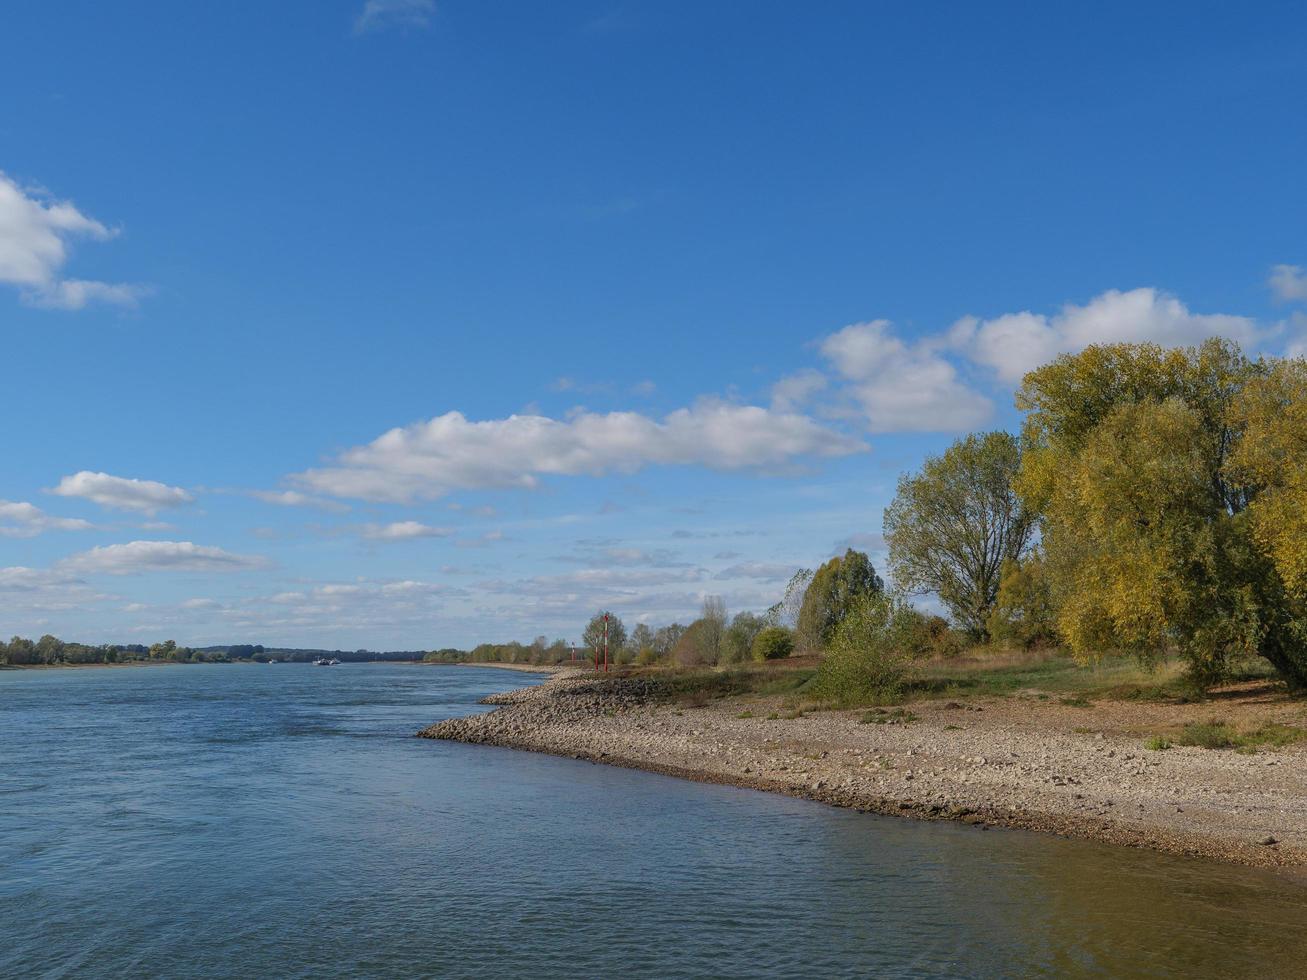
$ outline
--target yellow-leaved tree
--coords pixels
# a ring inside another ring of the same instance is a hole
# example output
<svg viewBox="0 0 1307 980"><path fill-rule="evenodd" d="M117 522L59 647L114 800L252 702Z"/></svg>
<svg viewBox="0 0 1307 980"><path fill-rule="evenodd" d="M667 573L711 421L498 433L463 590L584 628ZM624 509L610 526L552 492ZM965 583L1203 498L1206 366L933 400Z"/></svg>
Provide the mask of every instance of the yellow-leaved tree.
<svg viewBox="0 0 1307 980"><path fill-rule="evenodd" d="M1115 649L1147 657L1174 648L1187 657L1192 678L1202 685L1220 680L1238 656L1260 654L1294 687L1307 687L1307 614L1302 583L1307 580L1307 556L1275 529L1286 516L1305 514L1296 440L1307 440L1307 381L1301 365L1250 360L1232 342L1213 340L1188 350L1124 344L1091 347L1028 374L1018 393L1018 407L1026 411L1022 470L1016 485L1027 505L1041 514L1042 548L1059 631L1076 654L1087 657Z"/></svg>

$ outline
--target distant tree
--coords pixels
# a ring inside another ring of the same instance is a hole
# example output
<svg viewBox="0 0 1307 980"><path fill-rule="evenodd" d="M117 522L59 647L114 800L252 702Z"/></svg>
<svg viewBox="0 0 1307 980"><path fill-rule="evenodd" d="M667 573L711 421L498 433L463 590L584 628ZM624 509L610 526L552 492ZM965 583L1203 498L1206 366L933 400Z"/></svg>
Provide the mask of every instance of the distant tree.
<svg viewBox="0 0 1307 980"><path fill-rule="evenodd" d="M688 627L678 623L673 623L654 632L653 648L656 654L661 657L669 656Z"/></svg>
<svg viewBox="0 0 1307 980"><path fill-rule="evenodd" d="M683 666L699 666L715 663L713 659L713 643L711 637L717 633L716 626L701 618L696 620L684 629L670 653L671 658L677 663Z"/></svg>
<svg viewBox="0 0 1307 980"><path fill-rule="evenodd" d="M704 661L708 663L720 662L728 621L727 611L723 599L719 596L706 596L703 601L700 620L703 624L700 630L699 641L702 645Z"/></svg>
<svg viewBox="0 0 1307 980"><path fill-rule="evenodd" d="M751 655L754 660L761 661L784 658L790 656L794 646L794 640L792 631L780 626L767 626L757 633L751 646Z"/></svg>
<svg viewBox="0 0 1307 980"><path fill-rule="evenodd" d="M605 626L604 617L608 615L607 632L607 641L610 657L625 646L627 633L621 619L606 610L602 610L589 621L583 633L583 640L587 647L601 655L604 648Z"/></svg>
<svg viewBox="0 0 1307 980"><path fill-rule="evenodd" d="M848 549L844 555L830 559L816 571L807 587L799 614L796 639L801 648L812 650L824 649L830 642L838 626L863 597L879 595L883 590L883 582L865 553Z"/></svg>
<svg viewBox="0 0 1307 980"><path fill-rule="evenodd" d="M65 644L53 635L45 634L36 642L36 652L41 663L50 664L58 662L62 657Z"/></svg>
<svg viewBox="0 0 1307 980"><path fill-rule="evenodd" d="M163 642L152 644L149 648L149 657L152 659L163 659L170 660L175 658L177 648L177 644L172 640L168 640Z"/></svg>
<svg viewBox="0 0 1307 980"><path fill-rule="evenodd" d="M652 650L654 643L654 631L645 623L637 623L632 630L628 639L627 645L631 653L636 656L646 650Z"/></svg>
<svg viewBox="0 0 1307 980"><path fill-rule="evenodd" d="M794 573L789 581L781 599L767 610L766 617L769 624L780 626L793 630L797 627L803 601L815 573L810 569L801 568Z"/></svg>
<svg viewBox="0 0 1307 980"><path fill-rule="evenodd" d="M1037 514L1022 502L1014 486L1022 460L1017 438L999 431L959 439L942 456L928 457L919 473L901 477L895 499L885 513L885 534L889 549L889 569L896 587L913 594L936 593L958 625L980 640L987 636L989 615L997 596L1003 562L1020 560L1031 542Z"/></svg>
<svg viewBox="0 0 1307 980"><path fill-rule="evenodd" d="M737 614L727 629L723 640L720 661L726 663L738 663L750 659L755 638L768 623L764 617L745 611Z"/></svg>

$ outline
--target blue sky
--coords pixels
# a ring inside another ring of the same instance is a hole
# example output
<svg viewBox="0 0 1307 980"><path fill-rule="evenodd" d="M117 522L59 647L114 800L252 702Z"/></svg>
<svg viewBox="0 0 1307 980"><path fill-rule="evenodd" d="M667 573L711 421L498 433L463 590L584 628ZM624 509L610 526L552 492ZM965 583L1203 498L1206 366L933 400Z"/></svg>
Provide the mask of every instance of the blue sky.
<svg viewBox="0 0 1307 980"><path fill-rule="evenodd" d="M572 638L600 605L654 625L691 618L705 593L723 595L732 612L769 605L790 573L854 542L882 565L881 516L898 475L967 430L1017 425L1010 394L1023 369L1100 339L1190 343L1219 332L1264 353L1298 353L1307 330L1302 43L1307 14L1298 4L872 4L336 0L271 4L20 2L7 9L0 63L0 326L10 387L0 419L0 632L84 639L421 648L543 634Z"/></svg>

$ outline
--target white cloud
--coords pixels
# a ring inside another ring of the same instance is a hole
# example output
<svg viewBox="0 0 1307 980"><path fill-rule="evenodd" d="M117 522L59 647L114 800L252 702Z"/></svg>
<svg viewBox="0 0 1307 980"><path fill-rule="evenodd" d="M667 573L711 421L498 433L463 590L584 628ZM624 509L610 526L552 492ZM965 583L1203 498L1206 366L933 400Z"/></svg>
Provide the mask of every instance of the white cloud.
<svg viewBox="0 0 1307 980"><path fill-rule="evenodd" d="M1060 354L1078 351L1092 344L1153 342L1173 346L1189 346L1218 335L1250 347L1259 339L1254 321L1246 317L1221 314L1193 314L1180 300L1152 288L1139 288L1128 291L1108 290L1081 306L1069 304L1053 316L1022 311L988 320L965 318L957 322L948 334L948 343L976 362L994 369L1002 381L1017 382L1027 372L1048 362Z"/></svg>
<svg viewBox="0 0 1307 980"><path fill-rule="evenodd" d="M364 525L360 532L366 539L394 541L436 537L448 537L453 533L450 528L434 527L415 521L410 520L381 525L375 524Z"/></svg>
<svg viewBox="0 0 1307 980"><path fill-rule="evenodd" d="M791 464L796 458L841 456L865 450L863 442L820 425L808 416L705 399L693 407L675 411L660 421L634 412L593 413L580 411L564 421L536 415L514 415L505 419L473 422L457 411L387 432L369 444L344 451L331 467L309 470L293 478L314 492L379 501L403 501L436 497L457 489L537 486L542 475L600 475L611 472L631 473L647 465L699 465L720 470L760 469Z"/></svg>
<svg viewBox="0 0 1307 980"><path fill-rule="evenodd" d="M348 505L335 501L313 496L297 491L266 491L257 490L249 492L249 496L267 503L279 506L292 507L311 507L335 513L344 513L350 509Z"/></svg>
<svg viewBox="0 0 1307 980"><path fill-rule="evenodd" d="M1268 281L1271 289L1278 299L1285 301L1307 301L1307 271L1296 265L1280 264L1273 267Z"/></svg>
<svg viewBox="0 0 1307 980"><path fill-rule="evenodd" d="M986 422L994 409L989 399L963 384L954 366L929 342L906 343L893 334L889 321L879 320L847 326L824 340L819 349L847 384L846 393L858 403L872 432L955 431L973 428Z"/></svg>
<svg viewBox="0 0 1307 980"><path fill-rule="evenodd" d="M241 571L265 566L267 561L257 556L234 554L217 547L195 545L191 542L155 541L134 541L127 543L96 547L63 560L58 564L61 569L77 573L132 574L156 571Z"/></svg>
<svg viewBox="0 0 1307 980"><path fill-rule="evenodd" d="M114 597L94 592L68 571L14 566L0 569L0 607L7 616L15 616L21 613L44 612L74 613L82 611L91 605Z"/></svg>
<svg viewBox="0 0 1307 980"><path fill-rule="evenodd" d="M134 306L145 291L139 286L62 278L61 273L69 255L69 241L80 237L98 241L110 240L117 232L79 211L72 203L51 200L41 192L23 188L0 171L0 282L19 287L24 302L39 307L76 310L95 302L126 306Z"/></svg>
<svg viewBox="0 0 1307 980"><path fill-rule="evenodd" d="M193 598L185 600L181 604L182 609L193 610L216 609L222 608L222 604L216 600L209 598Z"/></svg>
<svg viewBox="0 0 1307 980"><path fill-rule="evenodd" d="M194 497L185 490L154 481L123 478L90 471L81 471L63 478L50 492L59 496L84 498L106 507L141 512L151 516L161 508L176 507L193 501Z"/></svg>
<svg viewBox="0 0 1307 980"><path fill-rule="evenodd" d="M435 11L435 0L367 0L354 24L355 33L362 34L394 27L407 28L424 28L428 26Z"/></svg>
<svg viewBox="0 0 1307 980"><path fill-rule="evenodd" d="M806 369L782 378L772 386L772 409L778 411L791 411L809 401L813 395L827 387L827 378L820 372L814 369Z"/></svg>
<svg viewBox="0 0 1307 980"><path fill-rule="evenodd" d="M0 500L0 537L28 538L36 536L48 530L76 531L93 529L93 525L85 520L53 517L30 503Z"/></svg>
<svg viewBox="0 0 1307 980"><path fill-rule="evenodd" d="M743 578L776 581L786 581L796 572L796 565L753 561L737 564L719 571L715 577L720 580L726 580Z"/></svg>

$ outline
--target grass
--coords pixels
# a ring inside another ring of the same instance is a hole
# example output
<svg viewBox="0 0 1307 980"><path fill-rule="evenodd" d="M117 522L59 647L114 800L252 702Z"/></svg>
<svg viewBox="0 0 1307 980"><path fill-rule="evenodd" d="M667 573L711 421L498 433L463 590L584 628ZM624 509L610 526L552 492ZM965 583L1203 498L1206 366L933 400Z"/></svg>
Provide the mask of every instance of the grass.
<svg viewBox="0 0 1307 980"><path fill-rule="evenodd" d="M767 664L734 666L725 668L659 669L632 672L632 676L646 676L655 682L657 696L693 707L702 707L714 700L745 695L765 697L800 695L816 673L814 666L782 666Z"/></svg>
<svg viewBox="0 0 1307 980"><path fill-rule="evenodd" d="M1087 709L1100 700L1183 703L1204 700L1185 680L1182 663L1178 659L1163 660L1152 668L1127 657L1106 657L1094 664L1084 665L1059 650L1017 651L978 648L955 657L931 659L913 664L910 677L894 697L835 703L818 695L814 689L819 658L807 657L717 667L683 668L660 666L623 668L621 676L645 678L653 682L655 696L680 708L701 708L724 698L780 699L780 717L801 717L804 712L837 708L868 708L931 699L950 699L1019 697ZM1235 674L1235 681L1268 680L1274 676L1269 664L1256 660Z"/></svg>
<svg viewBox="0 0 1307 980"><path fill-rule="evenodd" d="M1145 742L1145 748L1161 751L1176 745L1197 747L1214 750L1232 750L1252 754L1262 747L1282 748L1307 738L1307 730L1276 723L1264 724L1252 729L1241 731L1231 724L1220 719L1204 722L1192 722L1185 725L1173 736L1154 735Z"/></svg>

